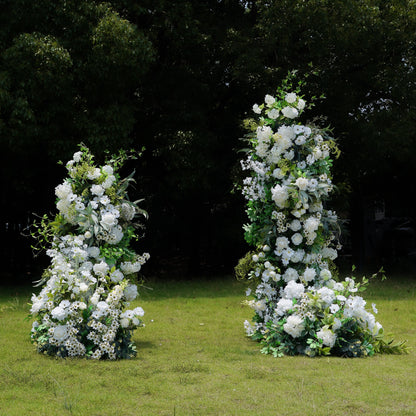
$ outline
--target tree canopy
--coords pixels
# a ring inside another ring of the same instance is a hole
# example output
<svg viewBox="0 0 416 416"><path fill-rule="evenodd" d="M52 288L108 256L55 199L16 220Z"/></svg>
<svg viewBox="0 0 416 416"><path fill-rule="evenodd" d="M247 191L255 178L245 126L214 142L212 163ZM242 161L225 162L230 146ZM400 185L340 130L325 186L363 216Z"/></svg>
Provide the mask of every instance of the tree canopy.
<svg viewBox="0 0 416 416"><path fill-rule="evenodd" d="M156 258L177 256L188 257L191 271L199 265L231 265L246 250L240 230L244 220L243 203L231 191L239 173L237 150L241 147L242 122L249 114L252 105L274 91L289 71L296 70L299 78L307 80L302 92L307 98L324 94L326 98L316 100L312 116L323 116L322 124L332 126L342 154L334 169L335 178L352 192L342 195L341 209L350 203L347 213L358 225L362 223L362 197L387 200L393 214L416 217L412 204L396 202L416 190L410 180L416 148L414 125L416 6L413 0L265 0L251 1L223 0L137 1L115 0L104 3L97 1L51 1L2 0L0 22L0 136L2 176L2 223L52 206L53 189L63 173L55 161L69 157L80 141L85 142L96 155L122 148L147 149L135 168L139 177L137 193L147 197L147 208L150 213L148 243Z"/></svg>

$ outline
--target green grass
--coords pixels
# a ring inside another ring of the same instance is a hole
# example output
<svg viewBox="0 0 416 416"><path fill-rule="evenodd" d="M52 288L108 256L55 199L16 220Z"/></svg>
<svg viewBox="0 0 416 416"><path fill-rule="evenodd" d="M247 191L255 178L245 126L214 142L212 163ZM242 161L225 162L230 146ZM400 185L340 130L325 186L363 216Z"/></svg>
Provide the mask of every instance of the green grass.
<svg viewBox="0 0 416 416"><path fill-rule="evenodd" d="M154 282L147 284L154 289L143 291L139 304L145 309L146 327L136 331L134 336L138 349L137 359L113 362L79 359L57 359L38 354L29 340L31 322L23 320L27 314L31 288L0 288L0 416L75 415L101 416L150 415L303 415L307 416L350 415L416 415L416 352L413 348L408 355L382 355L359 359L290 357L276 358L260 354L258 344L244 337L243 320L251 318L251 311L240 304L244 297L244 286L229 277L208 281ZM373 281L364 296L370 305L374 301L379 309L378 319L387 331L393 333L396 340L407 339L410 347L416 346L416 276L412 278L391 278L384 282Z"/></svg>

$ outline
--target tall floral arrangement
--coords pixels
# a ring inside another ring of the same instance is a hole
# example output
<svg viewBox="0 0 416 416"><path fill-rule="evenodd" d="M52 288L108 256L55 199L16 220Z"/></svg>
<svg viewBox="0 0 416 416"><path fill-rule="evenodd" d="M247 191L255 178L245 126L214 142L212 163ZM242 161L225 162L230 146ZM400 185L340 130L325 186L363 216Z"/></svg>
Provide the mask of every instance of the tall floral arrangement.
<svg viewBox="0 0 416 416"><path fill-rule="evenodd" d="M46 215L35 227L34 235L51 260L39 284L43 286L39 294L32 296L30 313L34 319L30 338L40 352L63 357L82 357L115 359L133 357L137 351L131 337L133 330L142 326L143 308L126 309L138 295L137 276L142 266L149 259L149 254L138 255L131 249L131 241L139 236L141 226L136 217L147 214L138 207L138 202L129 201L127 189L134 175L121 179L118 171L129 156L124 152L109 160L102 166L96 166L93 156L83 144L66 165L68 177L55 188L57 213L51 220Z"/></svg>
<svg viewBox="0 0 416 416"><path fill-rule="evenodd" d="M338 240L339 230L339 221L335 212L326 207L326 202L334 188L331 171L334 156L338 155L339 151L330 130L314 124L303 124L297 121L308 106L300 94L300 84L294 88L289 77L278 90L276 95L266 95L262 104L252 106L255 117L247 122L251 131L247 137L248 146L246 158L241 161L242 170L248 173L240 187L247 202L247 212L249 223L244 226L246 240L254 249L239 261L236 271L238 276L246 279L251 285L246 294L251 298L245 302L254 310L253 322L245 322L246 334L263 344L262 352L277 356L303 354L311 356L320 355L356 356L371 355L377 352L396 352L403 349L403 343L394 346L384 341L382 325L375 318L377 310L373 303L371 311L367 309L366 301L359 294L369 281L364 278L360 284L353 277L337 280L334 263L340 248Z"/></svg>

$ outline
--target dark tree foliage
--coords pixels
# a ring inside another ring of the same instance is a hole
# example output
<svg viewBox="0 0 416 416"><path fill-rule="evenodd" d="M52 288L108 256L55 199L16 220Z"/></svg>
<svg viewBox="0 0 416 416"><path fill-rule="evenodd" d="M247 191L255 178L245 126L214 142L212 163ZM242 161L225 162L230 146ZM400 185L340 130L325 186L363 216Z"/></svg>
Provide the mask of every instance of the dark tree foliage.
<svg viewBox="0 0 416 416"><path fill-rule="evenodd" d="M2 191L2 223L34 211L42 213L53 204L53 188L64 174L56 165L57 159L66 160L83 140L98 157L106 149L130 148L147 149L136 165L137 196L145 197L150 216L146 240L155 270L172 274L181 262L192 275L205 267L230 269L247 249L242 238L241 225L245 220L241 198L230 191L240 174L238 165L242 120L250 114L250 107L276 88L289 71L297 69L300 80L308 75L304 98L326 94L309 114L326 116L323 124L332 126L342 152L334 171L342 192L335 207L351 219L353 238L361 261L373 242L365 240L376 232L369 227L371 210L376 201L384 201L389 216L416 217L410 197L416 190L412 179L416 141L414 125L416 6L412 0L266 0L250 1L228 0L167 0L57 1L0 0L0 135ZM385 246L386 253L393 253L392 247Z"/></svg>
<svg viewBox="0 0 416 416"><path fill-rule="evenodd" d="M77 144L83 141L98 155L102 155L105 148L114 151L121 147L132 146L131 134L136 119L137 97L143 77L153 57L153 50L148 39L138 28L122 17L108 4L91 1L52 1L2 0L0 4L0 117L1 217L2 237L9 238L11 230L18 231L32 212L43 213L53 206L53 189L59 182L63 173L57 166L57 160L66 160L77 148ZM19 257L19 253L8 252L4 253L6 261Z"/></svg>
<svg viewBox="0 0 416 416"><path fill-rule="evenodd" d="M177 259L182 265L181 270L193 274L207 270L205 266L217 269L224 266L231 270L235 261L245 249L240 231L244 213L240 197L231 194L233 187L232 171L238 160L237 150L240 146L239 139L243 134L240 123L251 100L248 85L242 88L234 74L235 59L238 54L234 47L244 48L245 39L240 38L239 34L250 29L251 25L246 11L239 1L200 1L190 0L171 2L163 1L141 1L139 6L132 7L130 2L118 2L119 10L124 10L129 20L144 28L156 51L156 59L147 75L141 98L143 104L135 132L138 142L145 144L143 175L147 181L145 194L150 196L148 209L151 214L148 223L149 250L153 253L153 265L159 260L168 259L163 267L167 273L172 273L171 266Z"/></svg>

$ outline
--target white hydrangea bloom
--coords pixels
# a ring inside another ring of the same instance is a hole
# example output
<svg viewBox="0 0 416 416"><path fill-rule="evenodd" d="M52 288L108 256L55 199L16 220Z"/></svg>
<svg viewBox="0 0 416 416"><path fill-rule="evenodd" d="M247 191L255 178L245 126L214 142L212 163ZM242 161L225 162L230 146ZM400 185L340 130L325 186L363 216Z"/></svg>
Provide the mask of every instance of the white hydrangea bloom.
<svg viewBox="0 0 416 416"><path fill-rule="evenodd" d="M299 337L305 328L305 325L303 320L300 316L296 315L290 315L287 319L287 321L283 326L285 332L286 332L294 338L295 338Z"/></svg>
<svg viewBox="0 0 416 416"><path fill-rule="evenodd" d="M100 185L95 184L91 186L91 193L94 195L101 196L103 195L105 190L104 189L101 185Z"/></svg>
<svg viewBox="0 0 416 416"><path fill-rule="evenodd" d="M282 298L277 302L275 312L278 316L282 316L289 310L293 308L293 301L290 299L284 298Z"/></svg>
<svg viewBox="0 0 416 416"><path fill-rule="evenodd" d="M276 184L276 186L271 189L272 194L272 198L278 207L283 208L284 208L287 202L289 195L286 187L278 184Z"/></svg>
<svg viewBox="0 0 416 416"><path fill-rule="evenodd" d="M303 284L302 283L298 283L297 284L295 280L289 280L284 290L284 294L287 299L291 299L295 298L296 299L300 298L303 293L305 292L305 288Z"/></svg>
<svg viewBox="0 0 416 416"><path fill-rule="evenodd" d="M335 344L336 340L336 334L331 331L327 326L324 326L321 330L316 333L317 337L323 341L323 344L327 346L332 348Z"/></svg>
<svg viewBox="0 0 416 416"><path fill-rule="evenodd" d="M130 302L134 300L138 295L138 290L136 285L134 284L129 284L124 290L124 295L127 301Z"/></svg>

